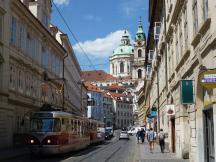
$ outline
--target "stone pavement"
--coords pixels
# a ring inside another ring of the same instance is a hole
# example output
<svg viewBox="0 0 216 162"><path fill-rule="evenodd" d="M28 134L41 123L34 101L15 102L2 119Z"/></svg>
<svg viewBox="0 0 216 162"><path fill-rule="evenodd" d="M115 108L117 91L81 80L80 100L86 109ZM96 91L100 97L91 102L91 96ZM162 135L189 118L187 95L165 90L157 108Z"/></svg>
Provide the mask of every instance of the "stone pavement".
<svg viewBox="0 0 216 162"><path fill-rule="evenodd" d="M159 145L155 144L153 153L150 153L149 148L148 142L144 141L146 142L143 144L141 143L137 144L136 151L135 150L136 154L135 157L135 162L189 162L189 160L181 159L176 158L175 154L173 153L168 152L170 151L165 150L165 153L161 153Z"/></svg>

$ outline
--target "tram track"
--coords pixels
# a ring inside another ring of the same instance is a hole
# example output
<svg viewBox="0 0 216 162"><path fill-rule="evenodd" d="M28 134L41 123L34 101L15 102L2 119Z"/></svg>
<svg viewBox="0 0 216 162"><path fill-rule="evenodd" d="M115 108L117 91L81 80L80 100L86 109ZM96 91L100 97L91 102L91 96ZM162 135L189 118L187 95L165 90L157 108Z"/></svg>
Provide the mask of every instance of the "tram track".
<svg viewBox="0 0 216 162"><path fill-rule="evenodd" d="M93 156L97 155L104 152L106 150L111 148L112 147L116 148L115 147L116 146L121 142L123 141L121 141L115 140L115 141L107 146L97 151L93 152L85 157L77 161L78 162L83 162L89 158ZM114 149L111 154L107 157L105 157L104 162L108 162L112 157L112 156L118 152L122 147L123 144L124 146L124 144L128 142L129 141L126 141L122 144L121 145L121 146L117 147L117 149Z"/></svg>

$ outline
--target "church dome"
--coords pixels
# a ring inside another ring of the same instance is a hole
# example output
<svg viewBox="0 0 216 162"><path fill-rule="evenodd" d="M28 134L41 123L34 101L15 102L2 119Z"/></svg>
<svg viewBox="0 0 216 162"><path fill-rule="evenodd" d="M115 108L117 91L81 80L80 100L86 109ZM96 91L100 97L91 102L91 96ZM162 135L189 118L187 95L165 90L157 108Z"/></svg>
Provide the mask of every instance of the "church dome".
<svg viewBox="0 0 216 162"><path fill-rule="evenodd" d="M113 51L113 55L121 55L125 54L130 55L134 54L134 47L130 44L130 40L128 31L126 30L125 30L121 40L121 45L118 47Z"/></svg>
<svg viewBox="0 0 216 162"><path fill-rule="evenodd" d="M118 47L114 50L113 55L117 55L120 54L118 55L125 54L129 54L130 55L134 53L134 47L132 46L120 46Z"/></svg>

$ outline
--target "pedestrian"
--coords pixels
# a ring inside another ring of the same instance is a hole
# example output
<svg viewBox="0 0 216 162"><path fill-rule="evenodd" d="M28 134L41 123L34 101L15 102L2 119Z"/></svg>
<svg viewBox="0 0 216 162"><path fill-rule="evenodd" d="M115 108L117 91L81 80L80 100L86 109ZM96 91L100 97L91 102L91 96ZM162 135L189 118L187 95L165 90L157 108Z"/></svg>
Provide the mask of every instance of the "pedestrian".
<svg viewBox="0 0 216 162"><path fill-rule="evenodd" d="M161 130L160 128L160 131L158 135L159 139L160 149L161 149L161 153L164 153L165 145L165 135L162 128Z"/></svg>
<svg viewBox="0 0 216 162"><path fill-rule="evenodd" d="M139 143L140 135L140 130L139 128L136 134L137 139L137 143Z"/></svg>
<svg viewBox="0 0 216 162"><path fill-rule="evenodd" d="M142 143L144 143L145 136L145 132L143 128L141 128L140 135Z"/></svg>
<svg viewBox="0 0 216 162"><path fill-rule="evenodd" d="M155 137L154 133L155 134L152 128L151 127L149 132L148 130L147 140L148 139L149 144L150 152L153 153L154 145L154 135Z"/></svg>

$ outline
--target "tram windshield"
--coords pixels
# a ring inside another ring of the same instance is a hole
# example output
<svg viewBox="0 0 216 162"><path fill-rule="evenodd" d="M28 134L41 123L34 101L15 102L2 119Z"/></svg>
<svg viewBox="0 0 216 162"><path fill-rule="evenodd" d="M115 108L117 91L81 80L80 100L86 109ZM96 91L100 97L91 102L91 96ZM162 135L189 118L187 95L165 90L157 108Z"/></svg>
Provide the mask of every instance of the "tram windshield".
<svg viewBox="0 0 216 162"><path fill-rule="evenodd" d="M33 118L31 121L31 131L34 132L59 132L61 129L61 124L59 119L47 118Z"/></svg>

